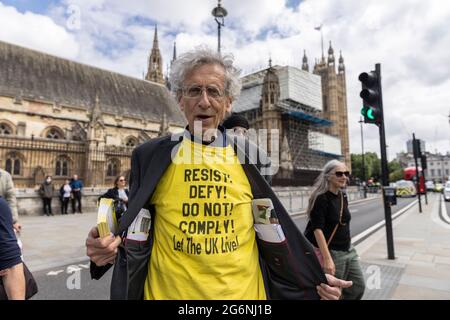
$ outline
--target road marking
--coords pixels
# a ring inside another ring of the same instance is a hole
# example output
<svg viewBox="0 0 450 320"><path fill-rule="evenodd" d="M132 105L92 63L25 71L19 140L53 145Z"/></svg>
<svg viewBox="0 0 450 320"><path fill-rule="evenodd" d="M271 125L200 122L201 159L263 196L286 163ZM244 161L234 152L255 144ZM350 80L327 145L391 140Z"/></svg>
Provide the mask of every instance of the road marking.
<svg viewBox="0 0 450 320"><path fill-rule="evenodd" d="M351 241L353 245L355 245L383 226L385 225L385 219L383 219L383 220L369 228L357 235L353 237L352 237ZM418 202L418 200L415 200L405 207L397 212L393 215L392 216L392 220L396 219L399 216L405 212Z"/></svg>
<svg viewBox="0 0 450 320"><path fill-rule="evenodd" d="M69 273L77 272L81 270L81 268L76 265L71 265L67 267L66 272L66 273L70 274Z"/></svg>
<svg viewBox="0 0 450 320"><path fill-rule="evenodd" d="M56 271L51 271L46 274L48 276L55 276L59 274L60 273L64 272L64 270L58 270Z"/></svg>

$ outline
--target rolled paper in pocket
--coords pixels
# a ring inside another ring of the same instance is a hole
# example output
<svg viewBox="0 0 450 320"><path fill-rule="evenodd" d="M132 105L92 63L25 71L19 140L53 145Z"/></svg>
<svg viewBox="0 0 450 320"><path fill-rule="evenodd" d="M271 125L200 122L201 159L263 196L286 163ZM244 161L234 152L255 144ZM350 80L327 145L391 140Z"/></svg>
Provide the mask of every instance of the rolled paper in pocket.
<svg viewBox="0 0 450 320"><path fill-rule="evenodd" d="M271 222L271 215L272 211L274 208L272 201L270 198L262 198L260 199L256 199L252 200L252 210L254 218L255 224L270 224Z"/></svg>
<svg viewBox="0 0 450 320"><path fill-rule="evenodd" d="M254 227L258 238L264 241L272 243L280 243L286 240L283 230L279 224L254 224Z"/></svg>

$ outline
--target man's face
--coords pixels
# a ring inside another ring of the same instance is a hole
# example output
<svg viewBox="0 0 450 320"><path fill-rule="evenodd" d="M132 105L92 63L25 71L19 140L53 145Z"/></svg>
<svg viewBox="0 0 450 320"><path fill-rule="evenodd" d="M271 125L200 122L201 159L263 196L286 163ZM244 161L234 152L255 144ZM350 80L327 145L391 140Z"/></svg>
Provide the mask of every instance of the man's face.
<svg viewBox="0 0 450 320"><path fill-rule="evenodd" d="M78 180L78 176L76 175L74 175L73 178L74 180Z"/></svg>
<svg viewBox="0 0 450 320"><path fill-rule="evenodd" d="M194 133L194 123L198 121L197 126L201 123L202 134L211 129L217 129L218 125L222 122L227 112L231 112L231 98L226 95L225 90L225 71L220 65L214 64L205 64L194 69L187 75L183 84L183 88L200 87L204 89L199 97L191 97L184 93L181 96L179 100L180 108L184 113L188 122L191 133ZM217 88L220 92L225 94L221 97L213 97L208 94L206 88Z"/></svg>

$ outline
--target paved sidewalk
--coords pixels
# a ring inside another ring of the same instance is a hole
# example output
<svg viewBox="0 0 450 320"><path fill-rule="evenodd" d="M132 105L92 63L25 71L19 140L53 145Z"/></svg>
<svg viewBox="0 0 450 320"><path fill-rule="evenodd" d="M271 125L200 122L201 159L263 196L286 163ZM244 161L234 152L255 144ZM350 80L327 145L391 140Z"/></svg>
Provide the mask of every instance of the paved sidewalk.
<svg viewBox="0 0 450 320"><path fill-rule="evenodd" d="M361 262L366 279L367 289L363 299L450 299L450 225L439 218L441 202L441 194L428 194L428 205L424 205L424 199L422 199L423 213L419 213L418 204L394 221L393 226L395 255L396 260L387 260L386 232L384 227L355 247L361 258Z"/></svg>
<svg viewBox="0 0 450 320"><path fill-rule="evenodd" d="M20 238L23 244L23 256L25 262L31 271L37 271L59 266L89 260L86 255L85 242L88 233L91 228L96 225L96 213L92 212L89 213L48 216L41 216L21 217L20 221L23 227Z"/></svg>
<svg viewBox="0 0 450 320"><path fill-rule="evenodd" d="M356 248L361 257L361 262L366 277L367 289L363 299L450 299L450 225L439 218L440 194L429 194L429 205L423 205L423 213L418 213L418 205L414 206L393 222L396 260L387 260L387 253L385 227L382 228L357 245ZM85 239L90 228L96 224L96 213L92 213L61 215L50 217L21 217L23 228L21 238L24 248L24 260L32 271L37 271L69 264L88 261L85 251Z"/></svg>
<svg viewBox="0 0 450 320"><path fill-rule="evenodd" d="M86 255L85 242L88 233L91 228L96 225L96 212L90 212L79 214L57 215L48 217L46 216L25 216L20 218L23 228L21 236L21 240L23 243L23 250L24 260L31 271L37 271L69 264L74 264L89 260ZM355 203L362 201L369 201L373 199L357 200Z"/></svg>

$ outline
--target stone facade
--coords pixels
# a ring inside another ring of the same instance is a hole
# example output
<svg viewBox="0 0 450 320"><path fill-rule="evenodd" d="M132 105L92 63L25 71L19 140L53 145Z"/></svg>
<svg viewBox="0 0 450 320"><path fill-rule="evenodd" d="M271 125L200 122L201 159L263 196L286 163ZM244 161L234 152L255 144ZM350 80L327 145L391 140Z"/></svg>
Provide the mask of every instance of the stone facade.
<svg viewBox="0 0 450 320"><path fill-rule="evenodd" d="M49 55L0 41L0 126L0 166L11 173L16 186L20 188L36 188L43 180L46 175L51 175L58 186L66 179L77 173L87 187L111 186L116 175L129 173L132 148L151 138L182 130L185 124L185 119L176 102L164 84L133 78Z"/></svg>
<svg viewBox="0 0 450 320"><path fill-rule="evenodd" d="M349 140L348 127L347 97L345 69L344 60L341 52L339 58L338 73L336 73L336 68L334 52L330 41L330 46L328 52L328 60L323 55L320 61L316 61L314 68L313 73L321 76L322 82L323 106L323 117L331 121L333 124L325 130L326 133L341 138L341 148L344 162L351 171L351 164Z"/></svg>

